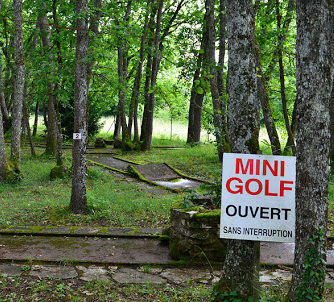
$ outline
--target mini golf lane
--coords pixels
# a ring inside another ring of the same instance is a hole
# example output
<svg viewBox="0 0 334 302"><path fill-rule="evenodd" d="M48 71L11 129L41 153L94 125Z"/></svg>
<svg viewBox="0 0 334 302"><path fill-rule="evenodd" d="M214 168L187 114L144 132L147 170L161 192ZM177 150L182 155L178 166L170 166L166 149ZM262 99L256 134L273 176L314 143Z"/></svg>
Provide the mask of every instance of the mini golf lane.
<svg viewBox="0 0 334 302"><path fill-rule="evenodd" d="M163 163L151 163L143 165L132 163L115 158L111 155L101 154L87 154L87 159L92 161L114 169L120 170L126 172L129 166L133 166L142 178L146 179L155 184L169 189L179 190L186 189L192 189L197 187L203 184L203 182L184 177L182 177L167 165Z"/></svg>

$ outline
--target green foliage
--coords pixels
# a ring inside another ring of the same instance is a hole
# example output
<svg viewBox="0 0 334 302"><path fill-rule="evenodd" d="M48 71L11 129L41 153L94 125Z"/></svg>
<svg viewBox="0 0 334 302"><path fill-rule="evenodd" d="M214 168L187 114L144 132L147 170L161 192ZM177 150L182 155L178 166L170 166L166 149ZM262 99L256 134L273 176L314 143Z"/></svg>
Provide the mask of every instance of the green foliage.
<svg viewBox="0 0 334 302"><path fill-rule="evenodd" d="M71 100L65 104L61 105L59 109L61 115L62 123L62 131L66 139L70 139L72 138L74 123L74 113L73 100ZM99 108L98 103L92 102L89 102L87 119L88 135L91 137L97 134L102 125L99 123L99 119L101 118L104 113L103 108Z"/></svg>
<svg viewBox="0 0 334 302"><path fill-rule="evenodd" d="M194 206L194 201L197 197L198 199L198 194L195 192L191 192L191 193L183 197L184 198L180 201L179 206L182 208L186 208L184 209L190 208Z"/></svg>
<svg viewBox="0 0 334 302"><path fill-rule="evenodd" d="M211 301L214 302L244 302L246 301L240 298L239 299L239 295L237 291L230 291L232 292L227 292L221 293L215 292L212 294ZM251 297L249 297L247 301L248 302L252 302L255 300Z"/></svg>
<svg viewBox="0 0 334 302"><path fill-rule="evenodd" d="M302 273L302 282L297 286L296 295L296 302L304 302L308 301L313 302L320 302L323 300L321 299L323 292L324 288L325 274L325 268L326 264L325 259L325 236L323 230L318 230L318 232L308 240L309 248L305 255L304 265Z"/></svg>

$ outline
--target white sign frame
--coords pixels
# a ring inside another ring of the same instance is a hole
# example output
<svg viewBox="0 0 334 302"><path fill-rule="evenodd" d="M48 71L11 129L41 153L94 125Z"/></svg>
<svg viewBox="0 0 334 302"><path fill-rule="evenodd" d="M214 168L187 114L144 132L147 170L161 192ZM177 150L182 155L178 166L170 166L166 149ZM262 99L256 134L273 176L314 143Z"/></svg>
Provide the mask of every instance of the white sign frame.
<svg viewBox="0 0 334 302"><path fill-rule="evenodd" d="M82 134L80 133L73 133L73 140L81 140L82 138Z"/></svg>
<svg viewBox="0 0 334 302"><path fill-rule="evenodd" d="M220 238L259 241L284 242L294 242L295 238L295 189L296 167L296 158L291 156L279 156L246 154L224 153L223 162L221 214L220 233Z"/></svg>

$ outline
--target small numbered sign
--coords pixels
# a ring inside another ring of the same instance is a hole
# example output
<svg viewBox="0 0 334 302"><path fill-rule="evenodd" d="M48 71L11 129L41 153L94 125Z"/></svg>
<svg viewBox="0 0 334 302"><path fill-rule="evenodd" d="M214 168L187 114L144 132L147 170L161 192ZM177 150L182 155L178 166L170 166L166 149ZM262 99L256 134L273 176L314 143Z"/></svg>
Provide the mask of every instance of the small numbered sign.
<svg viewBox="0 0 334 302"><path fill-rule="evenodd" d="M73 133L73 139L76 140L81 140L82 136L81 137L81 133Z"/></svg>

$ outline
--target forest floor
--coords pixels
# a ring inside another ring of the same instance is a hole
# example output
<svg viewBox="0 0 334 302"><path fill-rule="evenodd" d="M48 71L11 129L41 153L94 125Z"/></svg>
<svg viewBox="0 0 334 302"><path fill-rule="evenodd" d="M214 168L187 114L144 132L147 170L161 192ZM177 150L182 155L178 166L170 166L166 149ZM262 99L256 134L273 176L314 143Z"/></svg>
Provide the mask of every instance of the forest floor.
<svg viewBox="0 0 334 302"><path fill-rule="evenodd" d="M54 159L43 155L43 149L37 148L37 158L30 157L29 148L24 148L22 160L22 171L23 177L20 183L11 185L5 184L0 184L0 226L92 226L162 228L168 225L170 207L174 201L184 198L190 192L181 192L175 193L161 188L155 187L119 173L91 166L88 171L87 183L88 215L73 215L68 208L70 196L71 177L62 180L50 181L49 172L55 164ZM77 277L70 279L62 280L55 278L48 279L36 277L26 273L14 276L4 276L0 278L0 301L208 301L211 291L211 283L192 282L188 280L181 284L171 283L153 285L145 284L120 284L112 280L97 280L85 281ZM217 159L215 145L207 144L183 149L165 149L159 148L146 152L133 152L123 153L117 149L112 152L124 159L144 164L166 162L186 174L213 182L219 187L220 181L221 167ZM275 281L262 286L264 301L281 301L286 291L287 285L286 281L280 282ZM331 181L329 197L329 229L334 231L334 186ZM333 286L329 284L326 288L326 301L333 301L334 291ZM20 270L24 273L32 270L32 266L27 258L27 263L20 264ZM71 154L69 148L65 152L65 162L69 167L71 163ZM160 140L157 145L169 146L169 142ZM178 141L170 145L176 147L185 147ZM70 261L65 262L61 266L71 265ZM149 271L151 267L145 267L141 270Z"/></svg>

